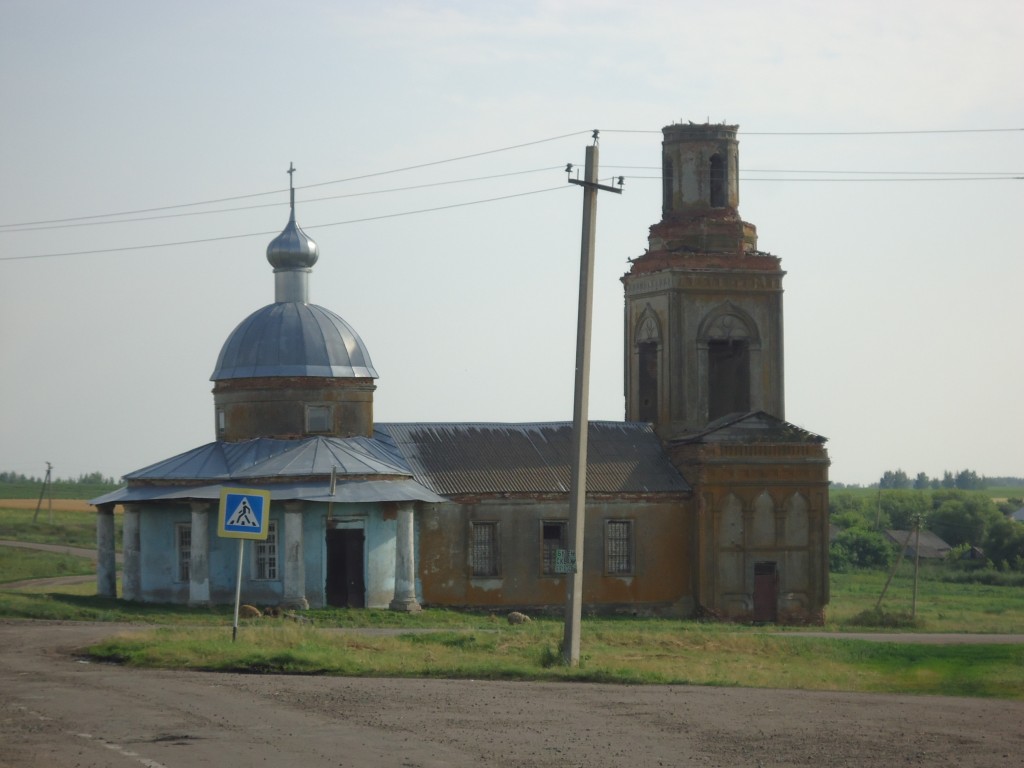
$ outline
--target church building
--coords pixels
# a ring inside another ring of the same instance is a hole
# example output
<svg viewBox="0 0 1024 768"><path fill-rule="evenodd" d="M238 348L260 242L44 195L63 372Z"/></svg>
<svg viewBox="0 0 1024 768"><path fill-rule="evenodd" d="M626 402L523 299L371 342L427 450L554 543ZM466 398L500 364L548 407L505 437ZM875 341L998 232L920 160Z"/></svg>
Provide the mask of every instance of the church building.
<svg viewBox="0 0 1024 768"><path fill-rule="evenodd" d="M244 551L242 600L256 605L382 607L410 612L428 606L499 610L562 610L569 578L558 564L569 543L572 424L565 423L375 423L372 406L377 373L360 335L337 314L309 302L309 281L320 250L296 222L293 188L289 223L266 250L274 276L274 301L243 320L225 341L212 373L214 441L125 475L126 486L92 501L97 508L98 594L116 598L113 507L123 505L123 599L201 605L233 602L239 551ZM737 125L673 124L663 130L663 200L661 221L650 228L649 246L622 278L625 291L625 421L589 423L582 599L586 611L684 617L700 615L740 621L819 623L828 600L828 464L824 439L784 421L782 282L781 259L758 250L756 229L739 218ZM260 489L270 495L268 536L243 544L218 536L218 504L223 488Z"/></svg>

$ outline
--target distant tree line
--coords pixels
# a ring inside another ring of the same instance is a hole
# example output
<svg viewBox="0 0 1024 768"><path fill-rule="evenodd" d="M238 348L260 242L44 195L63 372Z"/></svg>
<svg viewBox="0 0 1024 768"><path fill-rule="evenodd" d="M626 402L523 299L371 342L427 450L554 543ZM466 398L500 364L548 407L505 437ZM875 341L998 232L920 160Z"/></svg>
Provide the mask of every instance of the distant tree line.
<svg viewBox="0 0 1024 768"><path fill-rule="evenodd" d="M832 483L832 488L858 488L862 487L898 490L907 489L924 490L941 488L967 490L982 490L993 487L1024 487L1024 477L999 477L979 476L975 470L944 471L942 477L929 477L925 472L919 472L912 478L902 469L885 471L879 482L864 486L857 484Z"/></svg>
<svg viewBox="0 0 1024 768"><path fill-rule="evenodd" d="M902 469L885 471L877 486L882 489L914 489L919 490L936 489L982 490L988 487L999 485L1024 485L1024 478L989 478L977 475L977 471L966 469L954 472L946 470L941 477L929 477L925 472L919 472L913 479Z"/></svg>
<svg viewBox="0 0 1024 768"><path fill-rule="evenodd" d="M86 485L117 485L117 480L112 477L105 476L99 471L86 474L82 474L75 478L51 478L51 482L55 484ZM6 471L0 471L0 483L9 484L40 484L44 482L44 477L29 476L22 473Z"/></svg>
<svg viewBox="0 0 1024 768"><path fill-rule="evenodd" d="M848 567L877 567L889 563L894 552L881 533L885 529L912 530L918 522L923 529L931 531L953 547L957 556L975 553L981 563L1000 570L1024 571L1024 524L1013 519L1013 513L1024 506L1024 498L1010 498L998 504L985 494L957 488L933 489L879 489L877 494L834 491L830 494L830 522L842 529L832 543L830 560L835 571Z"/></svg>

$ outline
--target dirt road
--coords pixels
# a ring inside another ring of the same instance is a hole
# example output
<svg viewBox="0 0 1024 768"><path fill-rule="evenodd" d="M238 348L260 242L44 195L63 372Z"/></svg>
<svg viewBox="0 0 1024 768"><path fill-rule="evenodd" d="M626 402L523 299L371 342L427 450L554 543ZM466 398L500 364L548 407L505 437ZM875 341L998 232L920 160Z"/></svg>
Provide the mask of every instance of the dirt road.
<svg viewBox="0 0 1024 768"><path fill-rule="evenodd" d="M133 670L81 661L71 652L84 644L129 628L105 624L0 621L0 767L80 766L167 768L214 765L224 768L259 765L452 767L693 766L929 766L1024 766L1024 703L969 699L687 687L626 686L234 675Z"/></svg>

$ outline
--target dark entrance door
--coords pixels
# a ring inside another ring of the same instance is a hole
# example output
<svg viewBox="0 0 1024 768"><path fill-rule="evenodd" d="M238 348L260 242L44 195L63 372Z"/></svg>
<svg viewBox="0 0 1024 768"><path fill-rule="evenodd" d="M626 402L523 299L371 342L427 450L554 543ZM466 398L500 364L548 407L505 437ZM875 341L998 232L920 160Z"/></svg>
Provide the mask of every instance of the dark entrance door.
<svg viewBox="0 0 1024 768"><path fill-rule="evenodd" d="M775 562L762 562L754 564L753 620L757 622L775 622L777 618L778 584L778 574Z"/></svg>
<svg viewBox="0 0 1024 768"><path fill-rule="evenodd" d="M365 593L363 551L364 534L362 529L335 529L326 531L327 567L326 592L326 601L329 606L360 608L365 607Z"/></svg>

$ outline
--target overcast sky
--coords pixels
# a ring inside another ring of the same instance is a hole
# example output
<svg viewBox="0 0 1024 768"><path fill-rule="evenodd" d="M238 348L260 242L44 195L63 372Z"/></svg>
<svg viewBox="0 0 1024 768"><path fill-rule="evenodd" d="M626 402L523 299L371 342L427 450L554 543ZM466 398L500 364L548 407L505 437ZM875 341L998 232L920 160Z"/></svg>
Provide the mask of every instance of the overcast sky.
<svg viewBox="0 0 1024 768"><path fill-rule="evenodd" d="M966 468L988 475L1024 475L1022 218L1024 210L1024 7L1018 0L807 2L608 1L512 2L138 2L2 0L0 4L0 415L0 470L71 477L96 470L115 477L215 439L211 375L223 340L249 313L273 301L273 279L264 248L287 221L287 165L295 162L299 222L320 245L321 257L311 277L311 300L340 314L361 334L380 376L374 402L377 421L570 421L572 410L581 195L561 171L568 162L582 165L591 130L600 129L601 177L626 176L624 195L599 197L590 417L623 419L622 274L646 246L648 227L660 218L660 128L675 121L726 122L740 125L740 214L758 228L759 248L782 257L785 279L786 419L828 438L833 481L871 484L888 468L934 475ZM78 218L150 210L130 217Z"/></svg>

